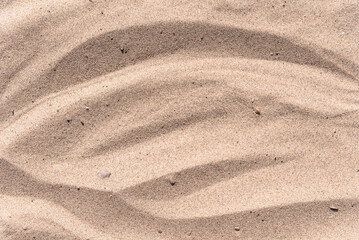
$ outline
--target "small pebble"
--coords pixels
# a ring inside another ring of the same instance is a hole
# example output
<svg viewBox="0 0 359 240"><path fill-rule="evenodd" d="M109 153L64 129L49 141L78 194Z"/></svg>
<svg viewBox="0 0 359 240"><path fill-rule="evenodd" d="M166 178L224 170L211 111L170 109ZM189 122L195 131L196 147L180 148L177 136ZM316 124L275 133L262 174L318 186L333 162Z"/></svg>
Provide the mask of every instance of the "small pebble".
<svg viewBox="0 0 359 240"><path fill-rule="evenodd" d="M330 210L332 210L334 212L338 212L339 209L338 208L334 206L330 206Z"/></svg>
<svg viewBox="0 0 359 240"><path fill-rule="evenodd" d="M167 179L171 185L172 186L174 186L177 182L175 180L175 174L172 174L168 176Z"/></svg>
<svg viewBox="0 0 359 240"><path fill-rule="evenodd" d="M85 107L86 110L89 111L89 107Z"/></svg>
<svg viewBox="0 0 359 240"><path fill-rule="evenodd" d="M28 230L28 227L23 227L24 232L25 231Z"/></svg>
<svg viewBox="0 0 359 240"><path fill-rule="evenodd" d="M240 231L240 228L239 227L235 227L234 230L236 231Z"/></svg>
<svg viewBox="0 0 359 240"><path fill-rule="evenodd" d="M110 172L102 170L103 171L98 172L98 176L103 179L105 178L109 178L111 174Z"/></svg>
<svg viewBox="0 0 359 240"><path fill-rule="evenodd" d="M256 108L255 107L254 112L258 115L260 115L261 114L260 109Z"/></svg>
<svg viewBox="0 0 359 240"><path fill-rule="evenodd" d="M174 180L170 179L170 183L173 187L176 183Z"/></svg>
<svg viewBox="0 0 359 240"><path fill-rule="evenodd" d="M158 233L161 234L162 232L162 230L159 230Z"/></svg>

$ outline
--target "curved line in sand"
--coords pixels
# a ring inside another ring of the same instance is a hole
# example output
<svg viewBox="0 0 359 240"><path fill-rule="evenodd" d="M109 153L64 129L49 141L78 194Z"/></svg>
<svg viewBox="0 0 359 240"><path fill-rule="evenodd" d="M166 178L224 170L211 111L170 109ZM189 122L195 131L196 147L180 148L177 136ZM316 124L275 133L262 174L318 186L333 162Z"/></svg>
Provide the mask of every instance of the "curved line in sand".
<svg viewBox="0 0 359 240"><path fill-rule="evenodd" d="M334 63L326 60L309 48L297 45L288 40L271 34L240 29L199 23L175 22L133 27L104 34L85 42L60 59L56 66L29 86L29 95L33 94L35 99L40 99L40 104L35 108L24 109L30 98L19 93L9 100L20 106L24 111L20 119L2 132L8 139L3 143L5 147L33 129L36 125L56 115L56 107L68 108L80 100L83 95L95 98L106 92L95 87L103 83L101 77L113 73L131 65L160 56L177 53L206 54L217 57L245 58L310 66L327 71L332 75L338 75L356 83L355 73L349 73ZM178 198L181 192L187 195L220 181L226 180L228 172L236 176L244 171L257 168L250 164L244 169L238 167L238 161L219 162L183 170L175 174L179 177L183 174L191 176L198 181L198 185L190 186L185 177L180 181L186 185L177 192L173 190L159 196L147 191L149 186L155 190L161 187L168 176L162 177L125 189L123 193L114 193L85 188L79 189L71 185L51 184L37 180L4 159L0 159L1 189L2 193L15 196L30 196L50 201L65 208L76 216L103 231L116 232L128 228L132 228L139 232L147 231L151 234L157 234L156 229L167 228L162 235L183 238L189 231L193 236L208 239L217 239L224 236L228 239L238 237L232 230L234 226L239 225L247 231L254 233L263 238L276 233L276 229L289 222L289 226L294 226L297 233L306 230L314 225L321 225L323 220L333 216L328 207L332 202L342 207L344 213L358 205L357 199L346 199L321 202L298 203L286 206L279 206L212 217L171 220L150 215L131 206L123 198L127 193L132 196L158 200ZM147 125L131 133L125 143L142 132L149 133L153 136L157 136L159 125ZM139 76L129 71L127 83L116 83L114 79L108 80L117 90L125 85L132 86L132 81ZM178 118L164 126L170 132L182 121L195 122L199 118ZM350 110L355 111L357 106L352 102ZM264 163L258 167L272 166L272 163ZM86 90L93 89L89 95L83 94ZM208 172L208 178L198 178ZM43 115L38 117L34 114L43 111ZM306 222L298 227L295 222ZM294 230L283 230L289 235ZM152 39L143 38L142 36L151 35ZM112 144L99 146L100 150ZM354 217L355 213L348 213L349 217ZM110 223L103 228L102 224ZM225 170L230 165L231 170ZM141 74L149 74L145 71ZM62 102L66 95L66 101Z"/></svg>
<svg viewBox="0 0 359 240"><path fill-rule="evenodd" d="M298 45L282 37L273 34L217 25L206 24L199 22L161 22L156 24L130 27L125 29L109 32L88 40L74 49L57 62L56 66L34 81L30 81L31 86L26 87L28 91L26 95L22 94L23 90L11 94L8 102L15 101L19 107L28 104L42 96L59 91L70 86L119 70L125 67L154 57L172 54L179 52L202 53L210 53L217 56L234 57L275 61L281 61L303 65L313 66L331 71L355 81L358 74L358 68L352 67L347 72L334 63L325 59L308 47ZM323 51L328 55L329 50ZM151 36L150 40L145 36Z"/></svg>
<svg viewBox="0 0 359 240"><path fill-rule="evenodd" d="M235 213L212 217L184 219L169 219L153 216L131 206L116 193L100 191L89 188L79 188L71 186L45 183L35 179L30 175L24 172L4 159L0 159L0 176L3 181L0 182L0 193L11 196L22 196L33 197L52 202L66 209L78 218L90 224L100 231L105 231L109 234L124 231L130 230L145 232L149 234L157 234L157 230L165 229L165 235L174 236L181 238L189 233L193 236L200 235L206 239L217 239L225 234L227 238L236 236L233 228L239 225L243 229L262 238L276 234L276 228L289 224L288 226L295 226L296 233L321 225L323 220L327 219L327 224L333 225L328 219L332 217L335 225L335 215L328 207L334 205L340 208L342 215L355 219L359 213L356 209L359 207L359 201L355 199L339 199L328 201L297 203L285 206L279 206ZM282 229L282 234L291 234L292 229ZM113 222L109 226L103 226L104 222ZM294 224L297 222L306 223L300 225Z"/></svg>
<svg viewBox="0 0 359 240"><path fill-rule="evenodd" d="M279 98L285 99L285 102L292 98L298 103L308 107L307 103L318 104L317 108L314 107L317 117L336 107L330 103L332 102L325 99L320 99L324 96L313 94L321 84L319 71L308 68L304 70L308 76L308 82L311 81L314 92L307 96L306 102L299 96L304 96L305 91L296 88L296 85L290 86L291 82L287 80L293 78L294 71L288 71L287 75L279 76L280 68L277 74L275 67L279 67L279 64L270 65L268 61L252 63L250 60L231 58L209 58L200 60L186 60L149 67L137 66L128 67L118 72L112 73L101 78L97 78L51 94L39 100L36 105L25 109L18 119L6 126L2 126L3 130L2 135L6 136L3 140L2 149L7 146L15 139L25 134L44 121L58 114L57 110L68 111L73 105L81 100L87 100L96 99L96 96L107 95L129 88L132 88L141 82L144 82L148 76L163 76L170 73L175 74L179 76L183 75L181 71L188 70L192 70L191 74L184 74L185 78L216 75L222 76L222 81L229 85L242 88L243 91L257 91L263 95L265 90L265 84L271 83L262 83L263 87L259 84L260 78L255 81L253 79L256 75L251 68L256 67L262 69L262 74L269 75L279 74L272 81L280 86L288 85L287 89L288 93L283 93L281 88L270 94ZM336 80L336 76L330 75L333 80L327 81L325 85L331 85L332 91L339 96L341 90L345 92L356 88L356 83L349 83L351 89ZM244 73L252 78L252 82L246 85L235 79L226 80L226 75L237 71L240 76ZM349 111L355 111L358 109L357 104L353 103L345 103L348 107L337 110L341 113ZM340 101L347 101L346 95L342 95ZM217 64L211 63L210 59L218 59ZM290 64L295 70L299 67L295 64ZM172 70L163 72L161 68ZM105 84L109 88L102 88ZM202 69L208 69L205 73ZM159 78L156 82L162 82ZM27 124L31 123L32 127ZM293 87L293 91L289 90ZM329 104L328 106L322 104ZM304 71L303 67L300 68Z"/></svg>

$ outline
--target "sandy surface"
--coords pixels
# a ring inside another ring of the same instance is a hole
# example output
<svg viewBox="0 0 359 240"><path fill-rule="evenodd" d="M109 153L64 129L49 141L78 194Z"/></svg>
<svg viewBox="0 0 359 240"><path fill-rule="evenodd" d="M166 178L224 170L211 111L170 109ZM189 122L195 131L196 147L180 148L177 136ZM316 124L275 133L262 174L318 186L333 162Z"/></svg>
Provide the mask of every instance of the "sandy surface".
<svg viewBox="0 0 359 240"><path fill-rule="evenodd" d="M359 239L359 4L357 0L295 1L178 1L22 0L0 0L0 239L91 239L149 239Z"/></svg>

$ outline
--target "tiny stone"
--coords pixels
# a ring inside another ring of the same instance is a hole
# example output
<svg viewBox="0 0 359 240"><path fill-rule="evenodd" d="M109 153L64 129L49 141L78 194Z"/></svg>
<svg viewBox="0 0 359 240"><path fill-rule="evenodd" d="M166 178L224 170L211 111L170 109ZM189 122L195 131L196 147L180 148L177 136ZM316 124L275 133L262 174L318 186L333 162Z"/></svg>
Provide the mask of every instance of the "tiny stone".
<svg viewBox="0 0 359 240"><path fill-rule="evenodd" d="M170 183L173 187L176 183L174 180L170 179Z"/></svg>
<svg viewBox="0 0 359 240"><path fill-rule="evenodd" d="M85 107L85 108L88 112L89 108L89 107Z"/></svg>
<svg viewBox="0 0 359 240"><path fill-rule="evenodd" d="M109 178L111 174L112 173L103 170L99 172L98 171L98 175L99 177L104 179L105 178Z"/></svg>
<svg viewBox="0 0 359 240"><path fill-rule="evenodd" d="M334 206L330 206L330 210L335 211L333 212L338 212L339 209L338 208Z"/></svg>
<svg viewBox="0 0 359 240"><path fill-rule="evenodd" d="M28 227L23 227L24 232L25 231L28 230Z"/></svg>
<svg viewBox="0 0 359 240"><path fill-rule="evenodd" d="M239 227L235 227L234 230L236 231L240 231L240 228Z"/></svg>
<svg viewBox="0 0 359 240"><path fill-rule="evenodd" d="M171 174L171 175L167 177L167 182L168 180L172 187L173 186L177 183L175 180L175 174Z"/></svg>
<svg viewBox="0 0 359 240"><path fill-rule="evenodd" d="M258 115L260 115L261 114L260 109L256 108L255 107L254 112Z"/></svg>
<svg viewBox="0 0 359 240"><path fill-rule="evenodd" d="M159 230L158 233L161 234L162 232L162 230Z"/></svg>
<svg viewBox="0 0 359 240"><path fill-rule="evenodd" d="M121 47L120 49L122 54L123 54L127 53L127 49L126 51L125 49Z"/></svg>

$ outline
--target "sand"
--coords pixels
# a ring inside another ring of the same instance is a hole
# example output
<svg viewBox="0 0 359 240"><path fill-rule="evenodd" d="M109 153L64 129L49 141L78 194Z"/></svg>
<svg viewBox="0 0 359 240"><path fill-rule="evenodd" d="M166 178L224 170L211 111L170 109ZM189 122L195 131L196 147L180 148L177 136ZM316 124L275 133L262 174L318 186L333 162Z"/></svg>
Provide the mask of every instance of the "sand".
<svg viewBox="0 0 359 240"><path fill-rule="evenodd" d="M147 239L359 239L359 4L357 0L323 1L182 1L28 0L1 0L0 8L0 239L20 240L25 239L124 239L128 240Z"/></svg>

